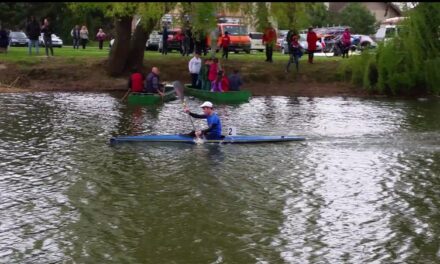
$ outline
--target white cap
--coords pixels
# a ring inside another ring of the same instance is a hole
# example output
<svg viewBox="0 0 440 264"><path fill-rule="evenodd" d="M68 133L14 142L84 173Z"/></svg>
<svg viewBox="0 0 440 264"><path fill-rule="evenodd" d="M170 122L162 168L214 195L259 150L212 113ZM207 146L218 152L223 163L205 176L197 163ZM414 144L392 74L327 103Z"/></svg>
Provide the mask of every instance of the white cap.
<svg viewBox="0 0 440 264"><path fill-rule="evenodd" d="M213 108L213 104L211 102L207 101L206 101L200 106L201 108L206 107Z"/></svg>

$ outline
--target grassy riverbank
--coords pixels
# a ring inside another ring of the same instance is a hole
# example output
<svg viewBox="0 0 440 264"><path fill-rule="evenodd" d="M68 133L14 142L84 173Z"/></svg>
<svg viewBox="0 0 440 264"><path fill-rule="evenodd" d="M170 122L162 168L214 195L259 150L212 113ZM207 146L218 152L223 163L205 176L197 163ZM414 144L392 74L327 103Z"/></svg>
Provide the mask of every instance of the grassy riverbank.
<svg viewBox="0 0 440 264"><path fill-rule="evenodd" d="M0 54L0 82L3 87L2 91L11 91L3 88L13 83L16 88L12 91L94 91L126 90L127 75L117 78L108 77L105 71L105 67L109 50L107 46L101 51L97 47L75 50L68 45L61 48L54 48L55 57L46 57L44 48L40 48L40 55L29 56L27 48L12 47L7 54ZM316 96L331 96L335 95L354 96L365 96L366 92L341 81L337 69L342 59L338 57L315 57L315 65L308 64L306 55L301 58L300 65L300 72L296 73L292 64L290 73L285 73L285 66L289 56L274 52L274 63L265 63L265 53L258 52L249 54L238 53L240 54L229 53L229 60L221 60L223 66L229 73L235 68L239 69L246 85L242 88L252 91L256 95ZM183 57L175 51L165 56L156 51L145 51L145 63L146 71L153 66L158 66L161 70L161 77L163 81L169 81L180 80L184 82L190 82L187 66L190 57ZM220 52L216 55L220 58Z"/></svg>

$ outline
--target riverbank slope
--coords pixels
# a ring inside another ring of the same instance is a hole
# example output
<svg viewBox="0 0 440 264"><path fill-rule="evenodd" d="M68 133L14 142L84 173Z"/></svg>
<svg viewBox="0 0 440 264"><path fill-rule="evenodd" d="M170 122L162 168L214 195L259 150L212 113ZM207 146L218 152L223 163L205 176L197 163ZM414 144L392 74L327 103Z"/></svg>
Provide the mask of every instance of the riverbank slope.
<svg viewBox="0 0 440 264"><path fill-rule="evenodd" d="M128 73L118 78L109 77L106 73L105 69L107 61L108 51L90 48L85 50L70 50L68 46L61 49L55 49L55 57L37 56L30 56L26 54L27 48L16 48L7 54L0 54L0 92L68 91L94 92L115 91L126 91ZM287 55L274 54L274 63L265 62L264 53L250 54L235 54L231 53L228 60L221 60L223 66L228 74L234 69L239 69L245 84L242 89L250 90L254 95L268 96L272 95L291 96L349 96L364 97L369 95L362 89L340 80L337 69L341 61L340 57L316 57L314 64L307 64L307 57L303 56L300 62L300 70L297 74L292 64L290 73L285 73L285 66L288 59ZM190 57L183 57L175 52L165 56L153 51L147 51L145 55L145 69L146 73L153 66L159 67L161 71L161 80L168 82L179 80L186 83L190 82L190 78L187 65Z"/></svg>

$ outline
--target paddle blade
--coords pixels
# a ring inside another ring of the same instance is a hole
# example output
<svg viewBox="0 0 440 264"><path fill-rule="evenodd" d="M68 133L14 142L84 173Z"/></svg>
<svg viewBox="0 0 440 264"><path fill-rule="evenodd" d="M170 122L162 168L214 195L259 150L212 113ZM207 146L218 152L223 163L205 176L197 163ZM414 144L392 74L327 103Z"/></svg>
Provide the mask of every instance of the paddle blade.
<svg viewBox="0 0 440 264"><path fill-rule="evenodd" d="M179 81L174 81L173 86L177 95L182 102L184 98L184 88L183 84Z"/></svg>

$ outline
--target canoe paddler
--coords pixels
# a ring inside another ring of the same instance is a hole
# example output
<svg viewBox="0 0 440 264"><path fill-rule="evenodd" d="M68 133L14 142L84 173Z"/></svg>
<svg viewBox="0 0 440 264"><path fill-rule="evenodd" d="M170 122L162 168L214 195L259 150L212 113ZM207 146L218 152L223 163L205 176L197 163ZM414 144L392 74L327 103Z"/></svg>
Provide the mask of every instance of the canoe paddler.
<svg viewBox="0 0 440 264"><path fill-rule="evenodd" d="M161 95L162 96L164 96L164 94L162 90L164 85L161 83L160 82L160 76L159 78L160 73L159 69L156 67L152 67L152 71L150 72L145 80L145 92L148 93L157 93Z"/></svg>
<svg viewBox="0 0 440 264"><path fill-rule="evenodd" d="M221 121L217 114L214 112L212 102L206 101L200 106L202 109L204 114L202 115L191 113L186 105L184 109L184 112L195 118L203 119L206 118L207 120L208 128L203 130L192 131L187 135L194 137L200 138L203 136L209 140L217 140L222 139L222 128Z"/></svg>

